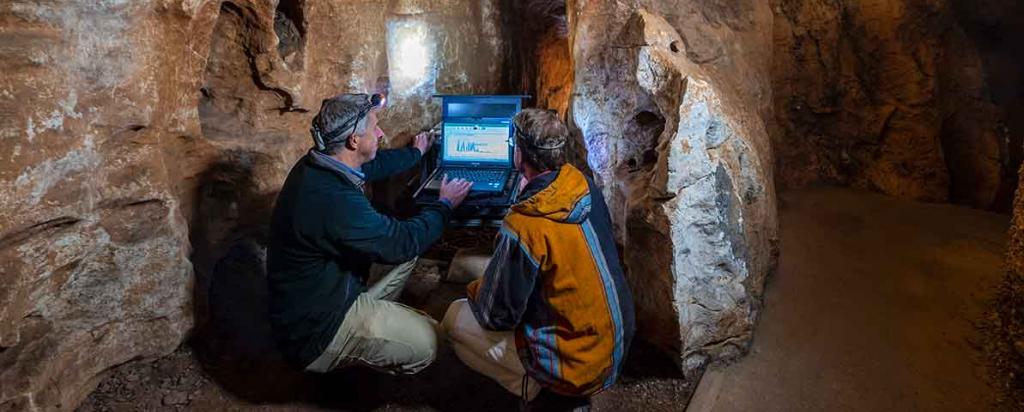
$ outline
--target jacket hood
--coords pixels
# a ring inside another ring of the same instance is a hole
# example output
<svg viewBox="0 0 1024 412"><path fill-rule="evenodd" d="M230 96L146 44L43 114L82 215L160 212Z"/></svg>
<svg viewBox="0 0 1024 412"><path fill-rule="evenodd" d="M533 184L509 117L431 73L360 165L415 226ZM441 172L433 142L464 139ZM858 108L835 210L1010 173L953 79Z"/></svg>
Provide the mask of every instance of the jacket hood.
<svg viewBox="0 0 1024 412"><path fill-rule="evenodd" d="M519 202L512 207L515 212L530 216L543 217L553 221L567 223L578 224L586 220L590 213L591 207L590 185L583 173L571 165L565 164L557 172L535 178L524 188Z"/></svg>

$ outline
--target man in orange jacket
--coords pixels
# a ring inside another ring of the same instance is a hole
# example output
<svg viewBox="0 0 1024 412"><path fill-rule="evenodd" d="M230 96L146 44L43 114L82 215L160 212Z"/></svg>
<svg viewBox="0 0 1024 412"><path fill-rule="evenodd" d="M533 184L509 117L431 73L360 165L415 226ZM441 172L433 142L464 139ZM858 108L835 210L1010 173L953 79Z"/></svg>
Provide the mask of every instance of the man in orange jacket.
<svg viewBox="0 0 1024 412"><path fill-rule="evenodd" d="M631 293L623 275L613 237L610 215L600 191L590 179L566 161L567 128L553 112L527 108L513 119L515 130L515 164L528 181L503 222L492 258L481 279L473 282L467 288L468 298L454 302L449 308L442 325L456 353L468 366L493 379L512 392L530 401L544 388L556 394L586 400L591 395L612 385L620 372L634 331L634 313Z"/></svg>

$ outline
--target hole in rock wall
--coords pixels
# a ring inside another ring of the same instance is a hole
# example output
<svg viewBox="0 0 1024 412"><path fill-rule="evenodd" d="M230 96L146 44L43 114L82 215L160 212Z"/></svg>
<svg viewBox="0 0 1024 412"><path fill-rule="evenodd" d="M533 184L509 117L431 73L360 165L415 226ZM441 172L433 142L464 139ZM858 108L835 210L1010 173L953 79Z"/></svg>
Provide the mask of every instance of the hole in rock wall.
<svg viewBox="0 0 1024 412"><path fill-rule="evenodd" d="M676 40L677 41L672 41L669 46L670 50L675 53L679 53L681 49L680 45L680 41Z"/></svg>
<svg viewBox="0 0 1024 412"><path fill-rule="evenodd" d="M306 31L303 7L304 0L281 0L276 8L274 25L274 29L278 39L278 52L281 57L286 63L291 64L295 61L301 61L301 53L304 47L304 42Z"/></svg>
<svg viewBox="0 0 1024 412"><path fill-rule="evenodd" d="M631 137L625 141L627 150L630 154L626 164L630 172L635 172L652 169L658 158L657 149L659 138L664 131L666 122L663 116L648 110L638 112L626 127L624 136Z"/></svg>

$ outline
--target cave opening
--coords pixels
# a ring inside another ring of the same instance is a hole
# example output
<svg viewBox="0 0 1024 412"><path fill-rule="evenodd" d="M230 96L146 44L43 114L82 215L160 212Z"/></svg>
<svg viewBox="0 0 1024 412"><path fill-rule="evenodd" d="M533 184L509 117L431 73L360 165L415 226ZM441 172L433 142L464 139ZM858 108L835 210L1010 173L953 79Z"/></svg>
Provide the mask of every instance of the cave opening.
<svg viewBox="0 0 1024 412"><path fill-rule="evenodd" d="M555 110L565 119L567 115L573 86L573 70L569 42L569 27L565 0L501 0L501 15L503 34L506 43L504 48L505 60L502 78L504 87L508 93L520 93L533 96L532 102L527 102L534 106Z"/></svg>

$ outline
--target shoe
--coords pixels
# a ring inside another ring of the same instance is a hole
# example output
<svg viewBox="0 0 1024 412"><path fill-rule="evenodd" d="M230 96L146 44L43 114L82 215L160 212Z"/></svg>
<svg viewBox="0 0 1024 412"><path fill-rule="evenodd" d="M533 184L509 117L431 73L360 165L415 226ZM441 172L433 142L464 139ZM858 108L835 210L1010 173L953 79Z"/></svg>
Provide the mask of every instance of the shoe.
<svg viewBox="0 0 1024 412"><path fill-rule="evenodd" d="M588 400L587 404L578 406L573 409L572 408L572 412L591 412L592 408L591 409L591 405Z"/></svg>

